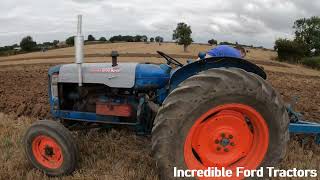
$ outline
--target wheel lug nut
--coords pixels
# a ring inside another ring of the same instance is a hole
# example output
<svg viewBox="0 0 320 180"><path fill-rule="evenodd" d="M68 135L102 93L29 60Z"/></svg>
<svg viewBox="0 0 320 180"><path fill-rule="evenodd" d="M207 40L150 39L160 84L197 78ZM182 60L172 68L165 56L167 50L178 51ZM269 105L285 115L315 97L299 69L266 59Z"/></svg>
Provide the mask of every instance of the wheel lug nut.
<svg viewBox="0 0 320 180"><path fill-rule="evenodd" d="M223 137L225 137L225 133L221 133L221 137L225 138Z"/></svg>
<svg viewBox="0 0 320 180"><path fill-rule="evenodd" d="M230 145L233 146L236 144L233 142L231 142Z"/></svg>
<svg viewBox="0 0 320 180"><path fill-rule="evenodd" d="M215 140L215 144L219 144L220 141L217 139Z"/></svg>
<svg viewBox="0 0 320 180"><path fill-rule="evenodd" d="M224 150L225 152L229 152L229 149L225 148Z"/></svg>
<svg viewBox="0 0 320 180"><path fill-rule="evenodd" d="M232 139L234 137L231 135L229 135L229 139Z"/></svg>
<svg viewBox="0 0 320 180"><path fill-rule="evenodd" d="M217 147L217 151L220 151L222 149L219 147Z"/></svg>

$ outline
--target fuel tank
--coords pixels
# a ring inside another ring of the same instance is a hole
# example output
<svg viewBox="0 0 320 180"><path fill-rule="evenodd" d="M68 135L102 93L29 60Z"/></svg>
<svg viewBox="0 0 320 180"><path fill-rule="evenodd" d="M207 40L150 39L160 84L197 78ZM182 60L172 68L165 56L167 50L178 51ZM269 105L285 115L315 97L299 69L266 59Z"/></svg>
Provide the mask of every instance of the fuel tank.
<svg viewBox="0 0 320 180"><path fill-rule="evenodd" d="M162 88L167 84L168 84L170 77L170 67L164 64L160 65L150 64L138 64L136 68L135 83L135 89L143 90L158 89Z"/></svg>

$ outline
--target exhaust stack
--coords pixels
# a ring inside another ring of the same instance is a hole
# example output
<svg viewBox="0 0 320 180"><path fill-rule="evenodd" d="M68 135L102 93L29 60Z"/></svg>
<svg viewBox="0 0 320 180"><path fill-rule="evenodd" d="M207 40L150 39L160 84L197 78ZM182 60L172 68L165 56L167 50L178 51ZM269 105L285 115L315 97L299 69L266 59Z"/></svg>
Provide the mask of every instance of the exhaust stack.
<svg viewBox="0 0 320 180"><path fill-rule="evenodd" d="M84 36L82 34L82 15L78 15L77 33L77 34L74 39L75 43L75 63L77 64L78 70L78 84L80 88L82 85L82 65L84 58L84 54L83 50L84 46Z"/></svg>

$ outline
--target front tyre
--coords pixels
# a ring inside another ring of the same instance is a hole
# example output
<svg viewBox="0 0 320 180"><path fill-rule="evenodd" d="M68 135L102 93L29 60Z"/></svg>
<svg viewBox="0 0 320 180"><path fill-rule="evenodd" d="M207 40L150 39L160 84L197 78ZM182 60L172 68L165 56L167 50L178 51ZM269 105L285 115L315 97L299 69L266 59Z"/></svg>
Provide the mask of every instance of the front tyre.
<svg viewBox="0 0 320 180"><path fill-rule="evenodd" d="M75 170L77 164L78 158L78 150L76 145L70 132L61 124L55 121L46 120L42 120L34 123L32 125L27 131L24 137L24 141L25 153L29 161L33 166L42 171L46 174L50 176L58 176L70 174Z"/></svg>
<svg viewBox="0 0 320 180"><path fill-rule="evenodd" d="M152 146L153 154L160 172L161 179L168 179L173 178L173 171L174 167L181 169L206 169L209 167L226 168L235 171L235 167L243 167L246 169L256 169L261 166L265 167L270 166L276 166L279 161L283 158L286 152L286 146L289 139L289 134L288 129L289 121L286 110L278 94L268 83L258 76L240 69L234 68L221 68L207 70L189 78L179 85L166 99L159 111L156 118L152 134Z"/></svg>

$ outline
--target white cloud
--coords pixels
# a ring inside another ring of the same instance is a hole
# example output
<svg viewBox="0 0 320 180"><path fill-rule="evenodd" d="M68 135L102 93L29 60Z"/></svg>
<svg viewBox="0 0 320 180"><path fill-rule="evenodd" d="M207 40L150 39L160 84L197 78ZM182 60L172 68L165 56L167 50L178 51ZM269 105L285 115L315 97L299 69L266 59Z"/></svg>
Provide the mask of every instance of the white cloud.
<svg viewBox="0 0 320 180"><path fill-rule="evenodd" d="M86 34L91 33L96 36L109 36L120 34L128 34L132 35L141 34L145 34L149 36L154 36L159 35L164 36L166 40L171 40L173 30L178 22L183 21L191 25L193 32L193 39L197 42L206 42L208 39L215 38L221 41L237 41L241 43L260 45L272 47L275 39L283 36L290 37L293 32L292 27L294 20L298 18L319 15L318 10L320 7L320 1L286 0L227 0L200 0L196 1L192 0L160 0L156 1L140 0L57 0L53 1L45 0L35 0L31 1L17 0L1 0L0 5L0 46L18 43L23 36L32 35L37 42L49 41L56 39L63 40L75 33L76 19L76 15L80 13L84 16L84 26Z"/></svg>

